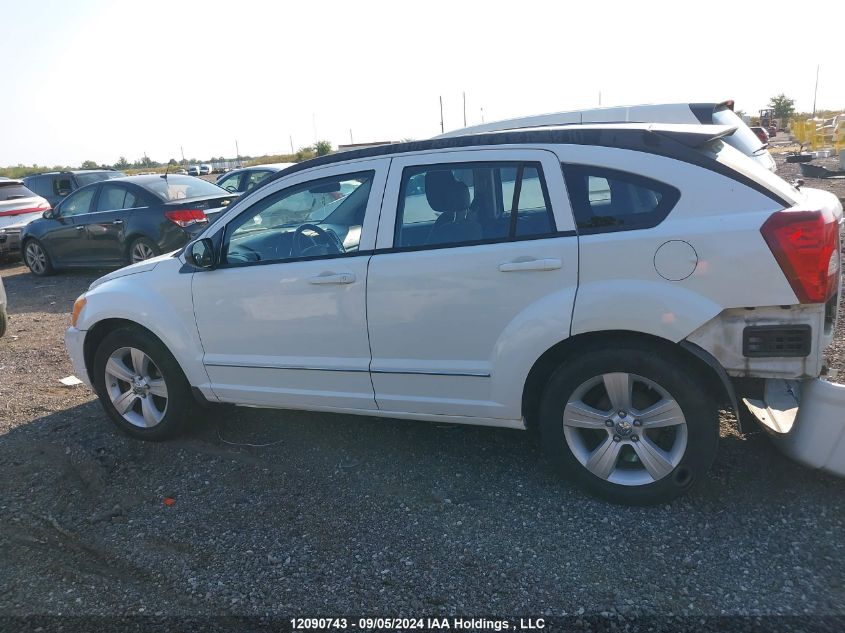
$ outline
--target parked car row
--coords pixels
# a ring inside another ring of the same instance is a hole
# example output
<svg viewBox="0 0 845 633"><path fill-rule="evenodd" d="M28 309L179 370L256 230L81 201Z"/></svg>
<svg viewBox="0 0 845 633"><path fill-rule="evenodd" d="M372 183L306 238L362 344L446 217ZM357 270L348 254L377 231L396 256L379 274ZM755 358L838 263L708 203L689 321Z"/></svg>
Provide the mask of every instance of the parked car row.
<svg viewBox="0 0 845 633"><path fill-rule="evenodd" d="M119 266L140 261L179 248L198 233L237 197L215 185L202 179L174 174L115 178L82 187L66 197L52 209L23 227L20 239L25 263L34 274L42 276L63 268L97 266Z"/></svg>
<svg viewBox="0 0 845 633"><path fill-rule="evenodd" d="M352 151L313 159L267 177L175 254L144 261L100 277L76 302L65 340L77 376L93 387L106 413L120 429L138 438L156 440L180 434L199 402L219 402L537 430L553 462L591 492L621 503L665 502L703 480L719 446L719 408L748 406L787 452L805 463L845 475L845 387L818 380L839 312L841 203L828 192L791 186L733 144L738 125L585 124L488 131ZM111 183L91 192L89 208ZM58 223L71 199L58 206Z"/></svg>

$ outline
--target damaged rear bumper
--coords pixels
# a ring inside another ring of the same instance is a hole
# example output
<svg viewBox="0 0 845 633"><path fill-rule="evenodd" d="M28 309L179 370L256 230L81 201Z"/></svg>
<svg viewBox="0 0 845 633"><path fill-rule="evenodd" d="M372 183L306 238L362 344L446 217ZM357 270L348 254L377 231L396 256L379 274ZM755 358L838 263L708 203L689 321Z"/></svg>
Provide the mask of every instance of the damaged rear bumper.
<svg viewBox="0 0 845 633"><path fill-rule="evenodd" d="M804 465L845 477L845 385L816 378L804 381L773 379L766 380L763 400L743 399L751 412L769 434L778 448L789 457Z"/></svg>

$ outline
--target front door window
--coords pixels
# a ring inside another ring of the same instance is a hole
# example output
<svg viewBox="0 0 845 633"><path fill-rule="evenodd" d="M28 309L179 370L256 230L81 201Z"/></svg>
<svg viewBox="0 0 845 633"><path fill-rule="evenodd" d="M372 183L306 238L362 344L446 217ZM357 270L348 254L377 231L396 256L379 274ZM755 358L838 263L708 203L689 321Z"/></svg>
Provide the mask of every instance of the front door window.
<svg viewBox="0 0 845 633"><path fill-rule="evenodd" d="M235 265L255 262L282 261L316 257L340 255L358 250L364 218L374 173L369 171L311 181L282 190L257 202L248 213L244 213L227 227L227 237L224 251L226 263Z"/></svg>
<svg viewBox="0 0 845 633"><path fill-rule="evenodd" d="M61 205L60 212L62 217L70 217L90 212L93 197L97 187L89 187L79 190L66 198Z"/></svg>

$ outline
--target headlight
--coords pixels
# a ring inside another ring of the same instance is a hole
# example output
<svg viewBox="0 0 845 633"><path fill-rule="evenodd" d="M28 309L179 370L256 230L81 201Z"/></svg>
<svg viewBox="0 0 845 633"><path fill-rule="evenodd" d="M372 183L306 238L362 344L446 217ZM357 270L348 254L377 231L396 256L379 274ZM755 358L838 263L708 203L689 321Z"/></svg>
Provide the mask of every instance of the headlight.
<svg viewBox="0 0 845 633"><path fill-rule="evenodd" d="M80 314L82 310L85 306L87 302L84 294L77 298L73 306L71 324L74 327L76 327L77 321Z"/></svg>

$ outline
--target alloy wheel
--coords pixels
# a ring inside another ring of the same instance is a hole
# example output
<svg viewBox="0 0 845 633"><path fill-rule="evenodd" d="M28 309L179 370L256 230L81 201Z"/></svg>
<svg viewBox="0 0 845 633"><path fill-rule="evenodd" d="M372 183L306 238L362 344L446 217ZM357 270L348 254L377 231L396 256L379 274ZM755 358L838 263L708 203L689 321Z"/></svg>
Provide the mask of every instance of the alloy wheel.
<svg viewBox="0 0 845 633"><path fill-rule="evenodd" d="M687 444L687 423L681 407L663 387L648 379L632 373L614 372L596 376L581 384L573 393L566 405L562 419L565 439L570 450L577 460L596 477L612 483L634 486L650 484L667 476L677 467L684 455Z"/></svg>
<svg viewBox="0 0 845 633"><path fill-rule="evenodd" d="M133 263L140 262L152 258L155 254L152 248L144 242L139 241L132 247L131 258Z"/></svg>
<svg viewBox="0 0 845 633"><path fill-rule="evenodd" d="M147 354L135 347L121 347L110 355L105 366L105 386L112 404L120 415L129 423L139 428L150 428L160 424L167 410L168 394L165 381L157 366Z"/></svg>
<svg viewBox="0 0 845 633"><path fill-rule="evenodd" d="M47 255L41 246L36 242L29 242L26 247L25 252L25 257L27 265L35 274L40 275L46 271L47 267Z"/></svg>

